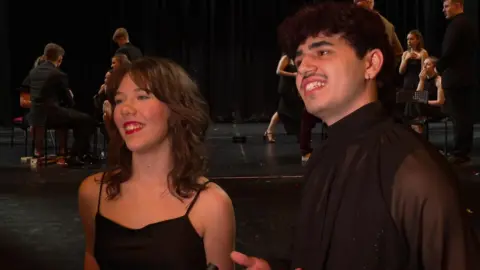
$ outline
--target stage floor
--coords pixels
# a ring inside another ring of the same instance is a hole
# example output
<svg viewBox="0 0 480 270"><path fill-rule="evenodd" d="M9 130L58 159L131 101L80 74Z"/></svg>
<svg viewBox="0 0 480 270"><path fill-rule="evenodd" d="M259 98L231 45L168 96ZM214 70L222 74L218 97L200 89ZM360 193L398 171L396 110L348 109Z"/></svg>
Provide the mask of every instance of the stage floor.
<svg viewBox="0 0 480 270"><path fill-rule="evenodd" d="M260 256L282 255L287 251L290 240L291 230L300 196L303 170L298 144L295 137L283 135L283 128L280 124L277 129L277 142L273 144L264 144L262 136L267 124L241 124L237 126L226 124L213 125L209 133L207 141L210 159L209 177L225 189L231 197L234 204L237 223L237 250ZM0 264L8 269L82 269L83 251L83 236L77 209L77 189L81 179L103 168L97 167L74 169L66 169L53 166L38 172L32 172L27 165L22 165L19 160L23 153L23 133L18 129L15 133L15 146L10 148L10 129L0 129ZM476 130L474 165L458 171L461 177L462 196L468 208L473 211L472 218L473 225L480 231L480 177L475 174L480 168L480 130ZM431 132L431 141L440 147L443 142L443 130L435 125ZM247 137L246 144L237 144L232 142L232 136L238 133ZM320 138L320 127L316 126L313 136L313 145L317 145Z"/></svg>

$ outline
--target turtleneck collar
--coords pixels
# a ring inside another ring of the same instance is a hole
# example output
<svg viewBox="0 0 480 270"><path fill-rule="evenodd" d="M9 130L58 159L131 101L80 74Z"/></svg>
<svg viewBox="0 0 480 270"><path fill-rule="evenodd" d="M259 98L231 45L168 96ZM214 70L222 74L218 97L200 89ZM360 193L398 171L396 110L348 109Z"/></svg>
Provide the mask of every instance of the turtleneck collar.
<svg viewBox="0 0 480 270"><path fill-rule="evenodd" d="M365 132L372 128L374 125L387 119L388 117L380 101L376 101L367 104L328 127L330 128L328 130L329 135L328 137L334 140L351 137Z"/></svg>

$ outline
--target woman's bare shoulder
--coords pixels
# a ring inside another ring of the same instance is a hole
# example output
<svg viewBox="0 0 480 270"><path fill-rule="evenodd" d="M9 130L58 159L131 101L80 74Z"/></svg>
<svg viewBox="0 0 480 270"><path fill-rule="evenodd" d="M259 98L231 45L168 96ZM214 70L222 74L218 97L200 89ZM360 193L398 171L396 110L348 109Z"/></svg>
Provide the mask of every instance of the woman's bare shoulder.
<svg viewBox="0 0 480 270"><path fill-rule="evenodd" d="M101 172L94 174L87 177L83 180L79 187L78 194L79 192L79 200L86 201L98 200L100 185L102 180L105 173L104 172Z"/></svg>
<svg viewBox="0 0 480 270"><path fill-rule="evenodd" d="M201 177L198 181L203 184L207 182L205 189L201 193L200 197L201 197L200 203L205 207L212 208L220 208L216 210L221 212L227 210L224 208L228 208L232 207L232 202L229 196L224 189L214 182L210 181L206 177Z"/></svg>

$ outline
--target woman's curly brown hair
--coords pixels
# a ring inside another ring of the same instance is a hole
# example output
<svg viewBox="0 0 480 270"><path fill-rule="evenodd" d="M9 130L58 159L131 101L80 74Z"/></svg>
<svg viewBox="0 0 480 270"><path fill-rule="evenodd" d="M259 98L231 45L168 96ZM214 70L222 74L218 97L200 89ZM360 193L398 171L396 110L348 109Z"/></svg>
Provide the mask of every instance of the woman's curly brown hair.
<svg viewBox="0 0 480 270"><path fill-rule="evenodd" d="M167 105L171 112L168 121L168 135L172 146L173 168L169 173L169 191L180 199L189 197L196 191L202 189L203 185L197 181L206 173L206 162L204 140L204 136L210 122L208 114L208 106L204 100L196 84L182 67L172 61L160 58L145 57L135 61L129 66L123 66L113 72L108 83L108 99L115 111L115 105L114 98L117 90L123 78L128 74L136 85L149 90L159 100ZM106 191L109 199L115 199L121 192L121 184L129 180L132 173L132 153L126 146L114 122L112 116L107 126L111 126L109 133L111 137L108 148L108 168L103 180L106 185Z"/></svg>

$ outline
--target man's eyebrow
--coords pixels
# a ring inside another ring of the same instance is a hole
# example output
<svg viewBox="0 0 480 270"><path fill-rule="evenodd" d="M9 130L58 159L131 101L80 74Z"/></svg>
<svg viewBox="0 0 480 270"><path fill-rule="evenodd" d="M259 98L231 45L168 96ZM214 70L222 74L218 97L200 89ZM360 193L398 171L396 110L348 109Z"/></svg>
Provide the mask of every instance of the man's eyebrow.
<svg viewBox="0 0 480 270"><path fill-rule="evenodd" d="M330 42L323 40L322 41L314 42L308 46L309 49L313 49L318 48L324 46L333 46L334 44ZM296 56L299 56L303 54L302 50L298 50L296 53Z"/></svg>
<svg viewBox="0 0 480 270"><path fill-rule="evenodd" d="M324 46L333 46L333 44L327 41L323 40L322 41L314 42L313 43L309 45L309 49L312 49Z"/></svg>

